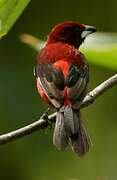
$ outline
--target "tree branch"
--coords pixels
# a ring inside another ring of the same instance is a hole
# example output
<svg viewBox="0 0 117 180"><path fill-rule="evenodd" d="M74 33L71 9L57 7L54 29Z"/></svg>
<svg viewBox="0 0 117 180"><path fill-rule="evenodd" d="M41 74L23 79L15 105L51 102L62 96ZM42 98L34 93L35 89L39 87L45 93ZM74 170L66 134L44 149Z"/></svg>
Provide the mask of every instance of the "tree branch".
<svg viewBox="0 0 117 180"><path fill-rule="evenodd" d="M81 108L85 107L93 103L98 96L99 96L109 89L116 85L117 85L117 74L115 74L115 75L105 81L94 89L87 94L87 95L84 99L80 107Z"/></svg>
<svg viewBox="0 0 117 180"><path fill-rule="evenodd" d="M30 134L38 130L46 128L49 126L49 122L50 121L55 123L56 113L54 113L48 116L48 117L49 121L42 116L40 119L33 123L24 127L8 133L1 135L0 136L0 145L5 144L9 142L13 141L22 137ZM108 79L87 94L87 95L84 99L80 107L81 108L83 108L90 105L91 104L95 101L95 99L109 89L116 85L117 85L117 74L115 74L115 75Z"/></svg>

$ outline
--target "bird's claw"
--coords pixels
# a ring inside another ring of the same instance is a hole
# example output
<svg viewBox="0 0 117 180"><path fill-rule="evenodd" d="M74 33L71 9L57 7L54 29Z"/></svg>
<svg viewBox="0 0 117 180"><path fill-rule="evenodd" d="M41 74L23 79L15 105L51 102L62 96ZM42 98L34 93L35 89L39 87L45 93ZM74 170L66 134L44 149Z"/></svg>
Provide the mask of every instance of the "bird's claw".
<svg viewBox="0 0 117 180"><path fill-rule="evenodd" d="M48 115L49 110L50 112L50 108L48 108L46 112L41 116L41 119L43 119L48 123L49 129L52 129L52 123L49 118Z"/></svg>

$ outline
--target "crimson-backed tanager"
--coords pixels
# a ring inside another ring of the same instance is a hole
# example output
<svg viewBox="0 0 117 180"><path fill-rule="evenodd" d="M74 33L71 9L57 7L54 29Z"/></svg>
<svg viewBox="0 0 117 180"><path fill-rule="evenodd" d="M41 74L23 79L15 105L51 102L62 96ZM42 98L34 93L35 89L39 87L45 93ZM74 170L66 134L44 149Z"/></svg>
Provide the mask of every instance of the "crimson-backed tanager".
<svg viewBox="0 0 117 180"><path fill-rule="evenodd" d="M45 46L38 52L37 59L37 63L35 67L35 72L37 88L39 93L44 100L46 102L51 105L57 109L56 121L55 128L53 136L53 141L54 145L56 145L58 149L64 150L70 143L74 152L81 156L88 152L91 145L90 138L86 131L82 121L80 111L79 113L79 108L83 99L86 95L87 91L87 87L89 76L89 71L87 62L85 56L79 51L79 47L88 35L96 31L96 27L89 26L75 22L65 22L55 26L51 31L48 36Z"/></svg>

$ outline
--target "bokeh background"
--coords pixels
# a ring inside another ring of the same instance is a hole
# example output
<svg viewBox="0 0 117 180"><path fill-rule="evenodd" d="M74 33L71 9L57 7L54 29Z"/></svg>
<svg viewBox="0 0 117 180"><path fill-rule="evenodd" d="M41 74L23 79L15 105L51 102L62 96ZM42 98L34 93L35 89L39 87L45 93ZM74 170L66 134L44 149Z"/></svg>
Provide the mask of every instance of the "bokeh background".
<svg viewBox="0 0 117 180"><path fill-rule="evenodd" d="M36 52L20 42L18 36L23 32L30 33L44 40L46 39L48 33L53 26L58 23L71 20L91 25L95 25L99 31L117 31L117 1L113 0L109 1L105 0L97 0L99 1L91 0L87 1L75 0L70 1L66 0L52 1L54 0L46 1L40 1L36 0L31 2L24 12L15 24L10 32L0 42L0 134L22 127L36 120L44 111L47 107L42 101L36 90L33 74L33 65L35 64ZM9 179L16 180L66 180L117 180L117 103L117 89L115 86L113 89L108 91L102 96L92 105L82 110L84 120L93 142L93 147L89 153L82 158L77 157L71 150L70 148L63 152L56 149L52 143L52 137L53 129L34 133L31 135L0 147L0 179L3 180ZM92 89L110 76L116 73L114 70L100 67L90 64L90 78L89 89Z"/></svg>

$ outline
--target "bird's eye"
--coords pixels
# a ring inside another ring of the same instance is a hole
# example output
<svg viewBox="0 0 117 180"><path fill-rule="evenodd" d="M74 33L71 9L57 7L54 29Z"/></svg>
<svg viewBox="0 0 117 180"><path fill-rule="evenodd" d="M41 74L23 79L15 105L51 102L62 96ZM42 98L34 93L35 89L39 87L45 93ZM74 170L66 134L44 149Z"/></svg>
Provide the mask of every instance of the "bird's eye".
<svg viewBox="0 0 117 180"><path fill-rule="evenodd" d="M76 27L74 30L74 33L75 31L78 35L81 31L80 27Z"/></svg>

